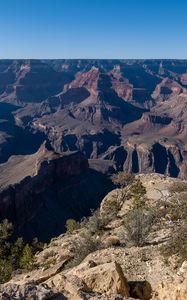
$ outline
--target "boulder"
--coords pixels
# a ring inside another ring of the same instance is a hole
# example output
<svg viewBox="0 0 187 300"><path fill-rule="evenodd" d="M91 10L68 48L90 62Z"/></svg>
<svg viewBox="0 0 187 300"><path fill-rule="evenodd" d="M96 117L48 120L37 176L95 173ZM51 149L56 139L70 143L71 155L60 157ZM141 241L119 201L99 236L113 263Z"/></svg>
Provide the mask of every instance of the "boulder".
<svg viewBox="0 0 187 300"><path fill-rule="evenodd" d="M46 285L23 284L18 284L20 285L14 284L8 284L8 285L1 287L0 288L0 299L3 300L18 300L22 299L27 300L43 300L52 299L56 296L50 288ZM64 298L60 297L62 298L60 299L66 299Z"/></svg>
<svg viewBox="0 0 187 300"><path fill-rule="evenodd" d="M79 273L76 272L76 269L69 272L69 274L75 274L84 281L88 288L89 289L93 292L101 293L101 294L105 293L109 295L118 294L122 296L129 297L129 289L127 281L119 264L115 262L110 262L112 263L107 263L89 268L90 269L83 270Z"/></svg>
<svg viewBox="0 0 187 300"><path fill-rule="evenodd" d="M187 277L187 261L184 261L182 264L182 265L178 273L178 274L184 276L182 277Z"/></svg>
<svg viewBox="0 0 187 300"><path fill-rule="evenodd" d="M187 298L187 278L185 278L181 276L176 276L173 278L167 279L167 280L162 282L156 289L156 291L152 298L152 300L186 300Z"/></svg>
<svg viewBox="0 0 187 300"><path fill-rule="evenodd" d="M57 275L47 281L46 283L50 288L51 289L57 293L63 294L70 300L82 300L86 299L85 296L86 293L90 291L89 290L85 283L84 283L82 279L81 279L76 276L71 275L67 276L61 273L62 274L57 274Z"/></svg>

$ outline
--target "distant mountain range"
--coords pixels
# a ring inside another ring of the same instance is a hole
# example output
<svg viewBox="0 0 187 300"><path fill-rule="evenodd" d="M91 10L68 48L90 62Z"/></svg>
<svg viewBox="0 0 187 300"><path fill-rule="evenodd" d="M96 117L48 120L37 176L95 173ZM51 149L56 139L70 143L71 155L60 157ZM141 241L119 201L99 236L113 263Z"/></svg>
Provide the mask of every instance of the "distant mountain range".
<svg viewBox="0 0 187 300"><path fill-rule="evenodd" d="M37 151L43 141L48 140L55 151L61 153L76 151L81 151L90 161L91 166L106 173L118 170L131 171L135 173L141 172L156 172L176 177L185 177L187 173L186 159L187 155L187 60L0 60L0 162L5 162L12 154L31 154Z"/></svg>

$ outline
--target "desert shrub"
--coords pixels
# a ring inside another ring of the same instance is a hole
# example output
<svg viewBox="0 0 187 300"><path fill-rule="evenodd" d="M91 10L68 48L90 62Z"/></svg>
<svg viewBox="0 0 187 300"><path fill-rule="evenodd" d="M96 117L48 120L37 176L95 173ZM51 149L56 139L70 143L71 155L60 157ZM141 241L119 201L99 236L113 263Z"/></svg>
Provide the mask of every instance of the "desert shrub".
<svg viewBox="0 0 187 300"><path fill-rule="evenodd" d="M120 246L120 239L116 236L108 236L104 241L104 246L109 247Z"/></svg>
<svg viewBox="0 0 187 300"><path fill-rule="evenodd" d="M147 238L153 225L154 217L153 213L151 209L139 207L136 207L132 209L125 215L124 220L124 227L127 239L128 240L126 241L135 246L140 246L140 247L145 245L147 241Z"/></svg>
<svg viewBox="0 0 187 300"><path fill-rule="evenodd" d="M56 252L52 249L47 250L49 251L44 251L43 256L44 259L47 260L50 258L55 256L56 254Z"/></svg>
<svg viewBox="0 0 187 300"><path fill-rule="evenodd" d="M187 220L187 193L184 193L179 196L174 197L172 201L168 204L167 209L167 213L172 221L179 221Z"/></svg>
<svg viewBox="0 0 187 300"><path fill-rule="evenodd" d="M176 195L173 195L169 200L158 202L155 207L155 215L158 219L160 218L164 218L173 222L174 223L179 223L187 218L187 192Z"/></svg>
<svg viewBox="0 0 187 300"><path fill-rule="evenodd" d="M173 224L172 233L168 241L160 248L161 252L167 260L170 256L175 255L178 257L178 261L181 262L185 260L187 260L187 193L185 192L180 195L173 197L171 202L167 203L166 212L168 213L166 214L167 218L172 221Z"/></svg>
<svg viewBox="0 0 187 300"><path fill-rule="evenodd" d="M118 190L117 197L119 202L123 202L127 199L129 194L128 191L127 187L131 186L134 180L134 175L129 173L121 172L118 173L113 175L112 178L112 182L119 188L121 188Z"/></svg>
<svg viewBox="0 0 187 300"><path fill-rule="evenodd" d="M134 176L130 174L126 174L122 172L117 174L114 181L121 185L121 181L124 187L129 186L125 196L128 196L128 199L132 199L131 205L129 210L126 214L124 218L124 226L120 235L123 240L125 236L125 241L136 246L143 246L147 242L147 238L153 225L154 217L154 213L153 209L147 205L146 200L145 193L146 195L146 190L139 178L134 178Z"/></svg>
<svg viewBox="0 0 187 300"><path fill-rule="evenodd" d="M112 182L116 185L121 188L124 188L131 184L132 184L132 183L134 179L134 175L130 173L121 172L117 172L119 173L113 175L112 178Z"/></svg>
<svg viewBox="0 0 187 300"><path fill-rule="evenodd" d="M101 244L100 239L94 236L91 236L89 231L86 230L85 232L80 235L78 239L74 241L74 245L73 254L74 252L73 259L69 262L67 263L66 268L70 268L76 266L82 262L87 255L99 249Z"/></svg>
<svg viewBox="0 0 187 300"><path fill-rule="evenodd" d="M104 219L105 219L105 223L108 223L116 218L121 207L121 203L119 201L118 196L117 194L109 196L111 198L106 200L108 201L105 201L103 206L102 209L100 217Z"/></svg>
<svg viewBox="0 0 187 300"><path fill-rule="evenodd" d="M180 263L186 260L187 260L187 222L185 222L177 228L173 229L172 234L170 238L167 242L167 243L161 246L160 249L161 254L167 259L173 255L176 255L178 258L178 263Z"/></svg>
<svg viewBox="0 0 187 300"><path fill-rule="evenodd" d="M73 231L77 230L79 228L79 224L76 220L72 219L68 219L66 222L66 227L65 225L66 229L66 232L69 233L73 233Z"/></svg>
<svg viewBox="0 0 187 300"><path fill-rule="evenodd" d="M180 181L178 182L174 182L171 186L169 190L171 193L176 193L180 192L179 193L183 192L187 192L187 183L185 182Z"/></svg>
<svg viewBox="0 0 187 300"><path fill-rule="evenodd" d="M56 258L51 258L49 259L42 264L42 267L46 269L51 267L52 266L53 266L57 263Z"/></svg>
<svg viewBox="0 0 187 300"><path fill-rule="evenodd" d="M44 248L44 243L40 242L36 236L35 239L34 237L31 244L32 248L34 254L43 250Z"/></svg>
<svg viewBox="0 0 187 300"><path fill-rule="evenodd" d="M91 212L92 214L90 217L86 218L83 219L80 225L81 228L85 228L90 234L91 235L95 234L99 234L104 230L106 225L108 224L110 220L108 215L101 215L100 211L99 209Z"/></svg>

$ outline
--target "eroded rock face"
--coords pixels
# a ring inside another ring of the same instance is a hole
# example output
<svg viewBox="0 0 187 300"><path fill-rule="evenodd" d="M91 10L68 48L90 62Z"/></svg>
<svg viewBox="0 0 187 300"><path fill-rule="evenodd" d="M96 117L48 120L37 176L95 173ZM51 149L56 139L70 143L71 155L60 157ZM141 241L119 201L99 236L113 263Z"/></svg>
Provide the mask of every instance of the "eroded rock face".
<svg viewBox="0 0 187 300"><path fill-rule="evenodd" d="M60 155L46 149L45 145L42 145L38 152L32 155L11 157L7 163L0 165L1 174L0 179L1 190L0 193L0 216L1 220L7 218L14 223L16 230L16 235L22 235L27 239L36 236L40 237L44 241L55 235L59 234L63 232L66 220L71 217L77 219L81 218L85 215L90 213L90 207L96 208L99 204L99 202L110 187L110 183L98 172L90 171L87 159L81 154L76 152L68 155ZM45 229L47 224L48 230ZM103 183L105 186L103 189Z"/></svg>
<svg viewBox="0 0 187 300"><path fill-rule="evenodd" d="M0 86L0 102L18 105L11 114L11 121L1 123L0 148L1 154L0 161L4 162L11 154L27 154L29 149L23 153L23 149L18 146L19 139L23 137L25 130L41 134L48 138L53 148L59 153L74 151L82 151L88 159L102 160L107 159L113 160L116 170L132 171L137 173L154 171L174 177L185 176L184 163L186 159L187 113L186 73L187 67L186 61L148 60L143 61L113 60L41 60L21 60L19 61L0 61L0 76L2 80ZM16 148L13 153L13 144ZM26 149L26 143L22 146ZM162 156L162 162L158 161Z"/></svg>

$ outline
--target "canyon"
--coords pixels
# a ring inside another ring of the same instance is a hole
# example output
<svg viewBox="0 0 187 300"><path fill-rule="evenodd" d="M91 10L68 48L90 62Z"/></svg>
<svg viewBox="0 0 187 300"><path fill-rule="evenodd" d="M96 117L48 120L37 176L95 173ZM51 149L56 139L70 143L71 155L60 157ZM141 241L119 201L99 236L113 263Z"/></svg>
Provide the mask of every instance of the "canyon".
<svg viewBox="0 0 187 300"><path fill-rule="evenodd" d="M1 221L6 218L13 222L16 229L15 235L24 237L29 240L36 236L42 240L47 241L65 231L65 223L68 218L80 219L90 214L90 210L98 207L102 198L112 189L111 174L121 171L132 173L158 173L174 177L186 178L187 174L187 79L187 60L0 60L0 217ZM49 224L49 231L44 229Z"/></svg>
<svg viewBox="0 0 187 300"><path fill-rule="evenodd" d="M1 110L0 153L0 161L5 162L11 155L20 154L33 154L46 139L54 150L60 154L79 151L84 154L96 170L102 170L106 173L111 172L110 162L114 171L123 171L137 173L144 173L155 172L175 177L186 178L187 104L187 60L181 60L0 60L0 106Z"/></svg>
<svg viewBox="0 0 187 300"><path fill-rule="evenodd" d="M0 299L5 300L15 299L110 300L128 299L155 300L186 300L187 265L186 258L187 136L187 60L58 60L0 60L0 229L8 252L1 258L1 270ZM16 250L21 251L16 268L13 269L12 257ZM11 237L2 230L9 220L13 226ZM117 182L111 177L114 173L125 178L125 182ZM33 243L36 239L44 244L34 252ZM29 261L29 266L19 264L23 258ZM20 237L25 246L19 250Z"/></svg>

